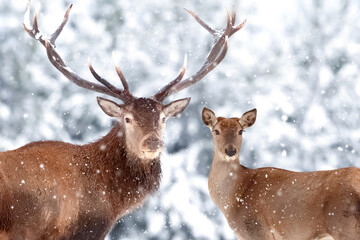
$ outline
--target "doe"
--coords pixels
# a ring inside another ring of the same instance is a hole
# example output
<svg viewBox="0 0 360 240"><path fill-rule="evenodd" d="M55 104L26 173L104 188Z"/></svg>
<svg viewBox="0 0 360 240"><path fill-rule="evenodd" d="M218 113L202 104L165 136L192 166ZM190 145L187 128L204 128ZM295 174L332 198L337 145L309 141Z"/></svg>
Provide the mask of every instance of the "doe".
<svg viewBox="0 0 360 240"><path fill-rule="evenodd" d="M254 169L250 169L241 165L239 161L239 154L242 142L244 129L253 125L256 119L256 109L244 113L241 118L229 118L217 117L211 110L204 108L202 112L202 120L210 129L213 135L214 149L213 161L208 181L210 195L213 201L225 216L230 226L235 233L238 239L264 240L283 239L301 240L308 239L334 239L349 240L360 239L360 169L354 167L338 169L330 171L302 172L294 172L271 167Z"/></svg>

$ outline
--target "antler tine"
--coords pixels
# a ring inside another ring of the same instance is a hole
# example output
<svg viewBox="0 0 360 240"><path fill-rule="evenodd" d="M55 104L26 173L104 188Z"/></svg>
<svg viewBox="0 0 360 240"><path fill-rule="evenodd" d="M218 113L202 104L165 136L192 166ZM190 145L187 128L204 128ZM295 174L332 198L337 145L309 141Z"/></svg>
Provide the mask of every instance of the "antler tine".
<svg viewBox="0 0 360 240"><path fill-rule="evenodd" d="M121 81L124 88L125 93L126 92L129 92L129 87L125 77L124 76L119 66L117 65L115 65L115 67L117 74Z"/></svg>
<svg viewBox="0 0 360 240"><path fill-rule="evenodd" d="M55 46L55 42L57 38L62 31L68 20L70 12L72 8L73 4L70 4L70 5L67 10L65 14L62 22L55 32L51 35L50 42L51 44Z"/></svg>
<svg viewBox="0 0 360 240"><path fill-rule="evenodd" d="M37 14L35 14L32 27L25 23L27 21L24 17L24 21L23 25L25 30L30 36L38 41L46 48L47 54L49 60L55 68L59 70L62 74L72 82L81 87L87 89L104 94L117 98L125 102L129 100L133 96L129 93L124 93L122 90L118 89L102 78L96 74L99 78L95 78L104 85L100 85L86 80L77 75L73 70L69 68L61 57L55 49L55 42L57 38L68 21L69 15L73 5L71 4L68 8L65 14L62 22L56 30L49 39L43 34L40 31L38 27ZM28 14L30 18L30 1L29 2L26 9L25 18ZM92 73L96 73L91 66L92 70ZM29 23L30 19L28 19Z"/></svg>
<svg viewBox="0 0 360 240"><path fill-rule="evenodd" d="M38 21L37 20L38 16L38 12L35 12L34 17L33 25L33 29L38 33L39 32L38 25Z"/></svg>
<svg viewBox="0 0 360 240"><path fill-rule="evenodd" d="M227 25L226 30L231 29L232 25L233 25L232 22L233 22L232 17L229 12L230 11L226 10L227 21Z"/></svg>
<svg viewBox="0 0 360 240"><path fill-rule="evenodd" d="M124 85L124 90L121 90L116 87L106 80L97 74L97 73L94 69L91 63L89 63L89 67L90 71L96 80L97 80L105 86L112 92L118 95L118 98L130 100L134 98L128 91L128 86L125 91L125 87Z"/></svg>
<svg viewBox="0 0 360 240"><path fill-rule="evenodd" d="M231 24L234 25L235 24L236 16L236 10L235 5L233 5L232 12L232 20Z"/></svg>
<svg viewBox="0 0 360 240"><path fill-rule="evenodd" d="M241 29L242 29L245 24L247 20L246 18L242 23L237 26L232 28L232 30L230 34L230 36L235 33Z"/></svg>
<svg viewBox="0 0 360 240"><path fill-rule="evenodd" d="M29 0L27 5L25 13L24 18L23 26L25 30L31 37L36 39L36 36L39 32L37 21L37 11L34 15L33 24L31 28L30 25L30 5L31 1ZM44 46L45 42L42 39L38 39ZM27 25L25 21L28 21L28 27ZM28 17L28 19L25 18Z"/></svg>
<svg viewBox="0 0 360 240"><path fill-rule="evenodd" d="M241 29L245 25L246 20L237 26L235 28L234 26L236 14L234 7L231 14L227 11L227 24L225 29L219 30L214 30L207 24L203 21L193 12L189 10L185 9L187 11L194 17L197 22L209 32L211 33L214 39L214 43L204 63L200 69L193 75L183 80L173 81L168 84L163 88L156 94L154 96L158 101L162 101L170 95L180 91L185 88L189 87L202 79L205 75L211 71L223 60L226 55L228 48L228 38L235 33Z"/></svg>
<svg viewBox="0 0 360 240"><path fill-rule="evenodd" d="M158 93L154 95L154 98L160 101L162 101L165 99L168 88L169 89L173 86L179 83L182 79L186 71L187 65L187 56L185 53L183 65L180 73L176 78L161 89Z"/></svg>
<svg viewBox="0 0 360 240"><path fill-rule="evenodd" d="M196 21L210 33L213 35L216 33L216 30L213 29L207 24L203 21L192 11L188 9L184 8L186 11L194 17Z"/></svg>

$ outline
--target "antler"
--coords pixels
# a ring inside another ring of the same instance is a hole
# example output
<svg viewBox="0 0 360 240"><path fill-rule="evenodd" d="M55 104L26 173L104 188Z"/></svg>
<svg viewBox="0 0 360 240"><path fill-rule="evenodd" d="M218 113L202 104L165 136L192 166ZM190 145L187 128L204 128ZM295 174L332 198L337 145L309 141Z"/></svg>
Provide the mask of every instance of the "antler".
<svg viewBox="0 0 360 240"><path fill-rule="evenodd" d="M212 70L222 61L226 54L228 49L228 38L242 28L246 22L246 20L237 26L234 26L236 17L236 12L234 7L231 14L227 11L227 25L225 29L221 30L215 30L203 21L193 12L187 9L184 9L191 14L199 24L203 27L212 35L214 39L214 43L204 63L198 72L182 81L181 80L185 73L186 67L186 55L184 62L180 75L174 80L169 83L158 92L154 96L155 99L161 102L170 95L180 91L185 88L189 87L199 81L208 73Z"/></svg>
<svg viewBox="0 0 360 240"><path fill-rule="evenodd" d="M32 27L30 25L30 1L29 1L25 12L24 21L23 25L25 29L31 37L39 41L46 49L48 57L51 63L66 77L71 81L81 87L94 91L112 96L120 99L124 102L131 101L135 97L129 93L128 85L125 78L121 72L119 67L115 66L118 75L123 85L124 89L122 90L117 88L110 83L106 80L101 77L96 73L91 64L89 64L89 68L92 74L102 85L97 84L86 80L77 75L77 74L66 65L64 61L60 56L55 49L55 42L57 38L60 34L67 22L71 9L73 5L71 4L68 8L65 14L62 22L55 32L49 38L40 32L38 25L37 18L38 14L36 12L35 14ZM25 23L27 20L27 16L29 23Z"/></svg>

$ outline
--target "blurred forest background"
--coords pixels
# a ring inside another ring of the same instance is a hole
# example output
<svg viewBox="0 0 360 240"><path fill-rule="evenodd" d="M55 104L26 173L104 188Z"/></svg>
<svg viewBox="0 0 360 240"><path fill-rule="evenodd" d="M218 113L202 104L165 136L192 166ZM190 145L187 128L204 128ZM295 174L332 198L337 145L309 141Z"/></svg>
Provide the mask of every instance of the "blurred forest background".
<svg viewBox="0 0 360 240"><path fill-rule="evenodd" d="M235 239L223 216L210 200L207 187L207 177L212 163L212 139L208 129L202 123L200 114L204 106L214 110L217 115L228 116L240 116L244 112L255 107L258 111L257 122L245 133L240 160L243 165L253 168L271 166L298 171L324 170L350 166L360 167L359 155L360 143L360 0L299 0L295 1L277 0L242 1L235 2L239 22L247 18L247 24L242 30L230 38L229 51L223 62L199 83L173 96L170 100L191 96L191 102L180 118L168 120L165 139L167 149L162 158L163 178L160 191L147 201L142 208L121 219L107 239ZM32 13L40 5L39 26L43 32L51 34L60 23L67 7L75 3L68 23L57 41L57 48L69 66L84 78L92 80L87 64L89 56L99 74L119 85L112 59L112 52L117 51L121 57L117 62L121 67L135 96L151 96L161 87L178 75L185 52L188 56L188 72L185 77L196 72L202 64L212 44L211 36L182 8L191 9L212 26L220 29L226 24L225 10L231 8L235 1L201 0L165 0L139 1L123 0L53 1L37 0L32 3ZM96 103L96 93L82 89L71 83L49 63L44 48L37 42L29 37L22 27L23 17L27 1L0 1L0 150L14 149L32 141L45 140L60 140L80 144L91 142L106 134L110 130L113 120L103 113Z"/></svg>

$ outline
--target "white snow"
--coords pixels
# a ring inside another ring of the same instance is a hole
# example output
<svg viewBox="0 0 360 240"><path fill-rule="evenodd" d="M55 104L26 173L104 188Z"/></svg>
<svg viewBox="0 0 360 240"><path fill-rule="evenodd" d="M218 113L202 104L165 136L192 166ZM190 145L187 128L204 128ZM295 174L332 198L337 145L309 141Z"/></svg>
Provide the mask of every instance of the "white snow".
<svg viewBox="0 0 360 240"><path fill-rule="evenodd" d="M247 110L257 108L258 114L256 122L244 135L240 156L241 163L249 168L270 166L302 171L334 169L345 166L359 166L360 132L360 84L359 3L355 0L349 0L347 6L340 0L321 2L317 9L313 1L262 0L258 1L241 1L237 2L238 22L247 19L245 27L229 39L229 50L222 63L197 84L170 97L164 103L186 97L192 97L190 105L179 118L167 120L165 142L167 151L162 154L163 178L159 192L150 198L144 206L124 219L121 230L112 232L114 239L150 238L175 239L235 239L224 217L211 201L208 191L207 178L211 166L213 149L211 134L201 121L201 111L204 106L215 111L219 116L238 117ZM112 51L121 53L113 59L119 65L129 83L131 91L137 96L151 96L179 74L184 54L187 65L186 79L195 73L204 62L212 43L212 37L184 11L183 7L191 9L212 26L218 28L225 25L224 9L232 7L233 1L164 1L160 0L136 2L128 0L105 3L92 0L75 2L68 22L57 41L57 50L68 65L67 69L90 81L95 82L86 65L86 59L91 57L100 74L117 86L121 87L111 56ZM70 82L49 63L44 48L21 29L21 19L30 29L29 12L25 13L26 1L0 1L0 68L0 150L7 150L19 147L29 142L43 140L58 140L81 144L92 142L104 135L110 130L112 119L103 113L96 102L97 93L82 89ZM68 2L64 1L43 2L39 17L39 30L49 36L62 21ZM31 13L40 2L33 0ZM43 163L38 170L47 171ZM106 152L106 145L100 148ZM298 184L294 178L291 184ZM27 165L25 158L22 164Z"/></svg>

